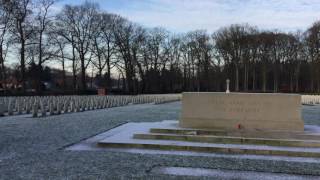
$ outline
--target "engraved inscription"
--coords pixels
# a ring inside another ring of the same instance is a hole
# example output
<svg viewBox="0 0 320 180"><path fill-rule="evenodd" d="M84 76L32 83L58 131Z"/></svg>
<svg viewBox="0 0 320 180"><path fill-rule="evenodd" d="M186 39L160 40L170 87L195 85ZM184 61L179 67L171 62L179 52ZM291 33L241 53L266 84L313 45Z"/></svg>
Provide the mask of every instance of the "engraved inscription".
<svg viewBox="0 0 320 180"><path fill-rule="evenodd" d="M245 113L257 113L262 112L264 108L272 106L274 104L273 102L264 100L265 101L257 101L255 100L253 101L249 99L236 99L236 100L219 97L214 97L216 98L211 99L210 103L212 104L214 109L221 112L232 113L230 112Z"/></svg>

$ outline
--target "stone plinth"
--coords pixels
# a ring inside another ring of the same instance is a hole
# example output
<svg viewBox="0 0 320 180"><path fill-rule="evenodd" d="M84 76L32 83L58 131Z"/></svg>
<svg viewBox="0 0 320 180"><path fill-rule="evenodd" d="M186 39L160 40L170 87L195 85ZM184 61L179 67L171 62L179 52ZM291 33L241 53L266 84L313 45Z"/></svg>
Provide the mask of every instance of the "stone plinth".
<svg viewBox="0 0 320 180"><path fill-rule="evenodd" d="M238 129L245 131L304 131L304 124L301 118L301 96L292 94L275 94L267 93L269 94L255 93L213 93L215 92L195 93L191 92L189 93L183 93L182 102L182 113L179 124L183 128L215 129L233 130Z"/></svg>

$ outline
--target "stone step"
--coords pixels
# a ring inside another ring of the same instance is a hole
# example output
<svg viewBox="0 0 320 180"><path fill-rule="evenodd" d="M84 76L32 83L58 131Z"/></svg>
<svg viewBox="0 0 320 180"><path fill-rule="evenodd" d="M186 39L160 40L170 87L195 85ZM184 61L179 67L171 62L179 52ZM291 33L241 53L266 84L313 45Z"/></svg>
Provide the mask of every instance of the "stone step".
<svg viewBox="0 0 320 180"><path fill-rule="evenodd" d="M163 150L182 151L200 152L215 153L223 153L257 155L275 155L282 156L305 157L316 157L320 158L320 148L308 147L310 148L302 147L272 146L264 145L240 144L207 143L207 142L182 141L168 140L140 139L132 138L137 134L149 134L151 128L172 129L179 129L176 121L164 121L160 122L138 123L127 123L109 131L107 135L103 139L102 137L97 140L97 147L104 147L136 149L138 148L143 149ZM314 129L310 126L306 133L319 133L318 127L314 127ZM170 135L178 135L176 134L167 134Z"/></svg>
<svg viewBox="0 0 320 180"><path fill-rule="evenodd" d="M96 144L100 147L111 148L123 148L146 149L159 150L182 151L187 151L200 152L211 153L234 154L259 155L285 156L294 157L307 157L320 158L320 153L319 148L313 148L313 150L306 150L306 151L302 148L272 148L267 146L261 147L254 147L247 145L247 147L240 145L237 146L206 143L181 143L174 141L167 142L165 141L161 141L157 142L145 140L135 141L126 141L126 142L107 140L103 140L105 141L101 141Z"/></svg>
<svg viewBox="0 0 320 180"><path fill-rule="evenodd" d="M300 147L320 147L320 141L308 140L285 139L280 139L258 138L247 138L243 137L225 136L200 135L191 135L169 134L163 134L147 133L149 134L143 133L139 133L141 134L135 134L134 133L133 138L138 139L161 140L184 141L198 142L209 143L232 144L249 144L258 145L277 146Z"/></svg>
<svg viewBox="0 0 320 180"><path fill-rule="evenodd" d="M188 129L168 128L151 128L150 131L152 133L169 134L190 135L202 135L223 136L229 136L240 137L250 138L252 137L257 138L261 138L282 139L288 139L309 140L319 140L320 142L320 134L309 134L298 132L286 132L272 131L268 132L264 131L246 132L240 130L238 131L229 131L217 129L217 130L192 129Z"/></svg>

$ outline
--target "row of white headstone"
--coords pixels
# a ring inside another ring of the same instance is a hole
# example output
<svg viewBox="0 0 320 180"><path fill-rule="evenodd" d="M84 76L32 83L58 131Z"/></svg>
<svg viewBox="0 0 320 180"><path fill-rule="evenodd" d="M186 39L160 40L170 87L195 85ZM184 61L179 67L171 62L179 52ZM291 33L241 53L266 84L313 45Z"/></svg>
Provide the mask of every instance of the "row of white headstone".
<svg viewBox="0 0 320 180"><path fill-rule="evenodd" d="M301 100L303 105L313 105L320 104L320 95L302 95Z"/></svg>
<svg viewBox="0 0 320 180"><path fill-rule="evenodd" d="M15 115L28 114L32 114L32 117L44 116L51 115L55 115L63 113L79 112L98 109L102 109L121 106L125 106L131 104L142 104L151 103L158 104L172 102L181 100L181 94L165 94L161 95L147 95L125 96L98 96L94 95L88 96L43 96L21 97L0 97L0 116L9 115L7 116Z"/></svg>

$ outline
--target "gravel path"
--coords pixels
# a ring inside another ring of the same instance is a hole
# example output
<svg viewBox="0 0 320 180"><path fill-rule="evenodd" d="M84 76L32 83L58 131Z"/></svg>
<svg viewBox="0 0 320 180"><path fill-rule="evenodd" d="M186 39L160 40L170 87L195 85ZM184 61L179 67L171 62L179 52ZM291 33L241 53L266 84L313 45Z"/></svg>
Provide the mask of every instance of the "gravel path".
<svg viewBox="0 0 320 180"><path fill-rule="evenodd" d="M72 144L76 143L100 133L108 130L127 122L134 122L157 121L174 119L178 119L182 103L176 102L174 103L155 105L147 104L122 107L100 110L54 116L43 118L31 118L23 116L4 117L0 118L0 179L151 179L174 179L178 176L155 174L151 171L153 167L171 166L176 167L213 168L231 170L239 170L269 172L278 172L299 174L320 175L320 159L318 163L297 163L284 161L246 159L239 159L232 157L212 157L190 156L144 154L146 155L121 152L91 151L65 151L64 148ZM307 106L303 108L303 114L306 124L320 124L320 106ZM187 177L179 176L180 178L189 179L193 179L196 177Z"/></svg>

